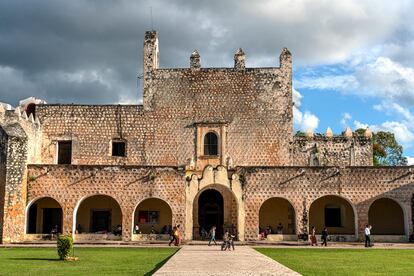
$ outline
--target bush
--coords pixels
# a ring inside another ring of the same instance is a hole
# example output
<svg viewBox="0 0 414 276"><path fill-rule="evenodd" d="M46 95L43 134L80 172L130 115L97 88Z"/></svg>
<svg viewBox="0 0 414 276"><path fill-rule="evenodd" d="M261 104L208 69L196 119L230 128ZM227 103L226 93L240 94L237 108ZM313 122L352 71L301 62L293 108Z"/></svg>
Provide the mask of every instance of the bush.
<svg viewBox="0 0 414 276"><path fill-rule="evenodd" d="M62 260L66 259L69 255L70 253L73 249L73 240L71 236L60 235L57 239L57 251L60 258Z"/></svg>

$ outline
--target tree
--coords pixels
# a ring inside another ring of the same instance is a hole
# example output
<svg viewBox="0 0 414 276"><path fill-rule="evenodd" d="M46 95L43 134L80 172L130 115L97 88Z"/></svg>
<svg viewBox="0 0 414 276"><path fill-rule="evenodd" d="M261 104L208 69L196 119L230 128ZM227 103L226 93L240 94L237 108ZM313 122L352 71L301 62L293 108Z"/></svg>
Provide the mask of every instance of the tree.
<svg viewBox="0 0 414 276"><path fill-rule="evenodd" d="M397 142L393 133L385 131L379 131L375 133L374 132L372 137L373 149L373 160L374 166L403 166L407 165L407 158L403 154L403 147ZM356 132L358 135L363 136L366 129L357 129Z"/></svg>

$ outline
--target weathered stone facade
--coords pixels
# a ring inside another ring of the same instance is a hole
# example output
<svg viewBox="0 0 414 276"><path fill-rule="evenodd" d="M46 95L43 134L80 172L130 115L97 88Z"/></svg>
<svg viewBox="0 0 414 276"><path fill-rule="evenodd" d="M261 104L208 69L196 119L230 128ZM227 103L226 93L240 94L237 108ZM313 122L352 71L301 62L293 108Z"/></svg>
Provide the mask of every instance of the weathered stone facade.
<svg viewBox="0 0 414 276"><path fill-rule="evenodd" d="M171 209L170 224L180 224L184 239L196 238L203 219L210 220L219 213L223 216L221 230L235 226L239 240L255 240L259 238L260 217L260 207L269 198L284 198L291 204L290 210L277 210L291 222L285 228L296 234L305 233L314 221L320 229L323 222L336 235L343 239L354 240L359 238L365 224L377 220L375 210L369 214L369 208L376 199L387 198L394 200L401 207L403 231L386 226L383 235L390 239L406 240L413 228L412 215L413 176L410 167L372 167L372 145L369 130L364 138L347 132L342 136L332 136L331 132L323 136L315 136L310 133L302 137L293 135L292 82L292 58L288 49L283 49L279 59L280 66L271 68L246 68L244 50L238 49L234 58L234 68L203 68L201 56L196 50L191 54L189 68L169 69L159 68L158 36L155 31L145 33L144 48L144 92L143 105L80 105L44 104L32 98L14 111L0 107L0 235L2 242L19 242L34 238L34 234L45 234L46 229L61 220L60 232L76 235L87 232L101 233L93 224L102 222L102 215L113 224L117 218L122 226L122 240L127 241L145 239L134 227L140 224L151 225L157 233L162 231L157 224L157 210L139 210L139 204L146 199L155 198L165 201ZM119 205L123 218L112 216L111 207L91 208L90 229L81 229L77 220L78 210L84 200L97 195L112 197ZM30 209L37 201L45 197L52 198L61 206L61 218L55 207L40 214ZM200 206L200 194L209 189L217 190L222 196L223 204ZM65 140L71 143L70 164L58 164L59 144ZM114 141L122 142L125 154L114 153ZM313 203L323 199L314 207L315 213L310 213ZM33 226L44 223L41 232ZM55 219L47 218L52 212ZM212 140L205 138L212 133ZM271 227L276 228L276 220Z"/></svg>

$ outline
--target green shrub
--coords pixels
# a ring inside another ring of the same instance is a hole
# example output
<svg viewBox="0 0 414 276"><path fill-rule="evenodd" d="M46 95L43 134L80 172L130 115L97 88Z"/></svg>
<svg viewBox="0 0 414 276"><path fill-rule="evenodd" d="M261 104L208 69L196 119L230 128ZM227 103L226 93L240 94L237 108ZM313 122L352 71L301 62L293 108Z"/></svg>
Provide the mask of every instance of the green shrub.
<svg viewBox="0 0 414 276"><path fill-rule="evenodd" d="M66 259L69 255L70 253L73 249L73 240L71 236L65 235L60 235L57 239L57 251L60 258L62 260Z"/></svg>

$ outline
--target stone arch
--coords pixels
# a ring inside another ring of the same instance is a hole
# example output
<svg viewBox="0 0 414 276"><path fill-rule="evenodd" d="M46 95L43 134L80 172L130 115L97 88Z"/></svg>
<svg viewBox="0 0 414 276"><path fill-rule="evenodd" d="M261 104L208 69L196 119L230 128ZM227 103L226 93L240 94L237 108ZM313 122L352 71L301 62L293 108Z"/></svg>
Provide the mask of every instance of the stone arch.
<svg viewBox="0 0 414 276"><path fill-rule="evenodd" d="M55 199L49 196L36 197L38 198L33 199L27 204L25 212L25 234L51 234L52 230L58 233L62 233L63 221L63 209L61 204Z"/></svg>
<svg viewBox="0 0 414 276"><path fill-rule="evenodd" d="M368 212L368 222L372 227L371 234L376 235L406 235L405 226L405 216L403 208L399 202L391 198L386 197L382 197L377 199L370 204Z"/></svg>
<svg viewBox="0 0 414 276"><path fill-rule="evenodd" d="M356 239L358 234L357 229L357 214L355 206L347 199L338 195L325 195L314 200L310 206L309 211L309 230L314 225L317 233L320 234L324 227L327 227L329 235L355 235L355 237L350 239Z"/></svg>
<svg viewBox="0 0 414 276"><path fill-rule="evenodd" d="M118 227L122 225L122 210L120 205L114 197L104 194L93 194L81 198L74 209L73 218L73 235L78 234L108 234L113 233L116 235L120 235Z"/></svg>
<svg viewBox="0 0 414 276"><path fill-rule="evenodd" d="M211 185L225 189L232 192L237 203L237 227L238 239L244 241L244 226L245 215L244 211L243 188L238 175L234 172L230 177L227 170L224 166L218 166L214 169L211 165L205 167L200 178L197 174L193 174L187 178L187 182L185 186L186 198L186 218L185 237L188 239L193 239L193 217L194 201L200 191Z"/></svg>
<svg viewBox="0 0 414 276"><path fill-rule="evenodd" d="M271 197L264 201L260 207L259 212L259 229L266 229L266 227L271 226L272 232L274 234L278 234L279 223L281 223L283 229L279 229L280 234L289 234L291 235L296 234L296 211L292 203L287 199L283 197Z"/></svg>
<svg viewBox="0 0 414 276"><path fill-rule="evenodd" d="M235 194L229 189L222 185L212 184L205 187L197 193L193 201L193 238L196 239L200 237L201 229L202 227L208 232L214 224L217 227L216 232L217 238L221 238L221 235L227 230L236 234L237 230L238 216L237 212L238 208L237 200ZM218 221L212 222L213 217ZM214 201L211 201L211 197L213 197ZM217 209L216 212L211 209ZM206 214L206 210L209 214Z"/></svg>
<svg viewBox="0 0 414 276"><path fill-rule="evenodd" d="M152 232L159 234L168 234L169 229L172 225L172 210L171 206L168 202L163 199L156 197L150 197L142 200L136 205L133 212L132 221L132 233L134 233L134 228L137 223L142 234L149 234ZM146 222L140 222L140 211L145 212L149 212L141 215L148 215L145 218ZM164 229L164 226L167 226L167 229ZM151 215L150 213L153 212Z"/></svg>

